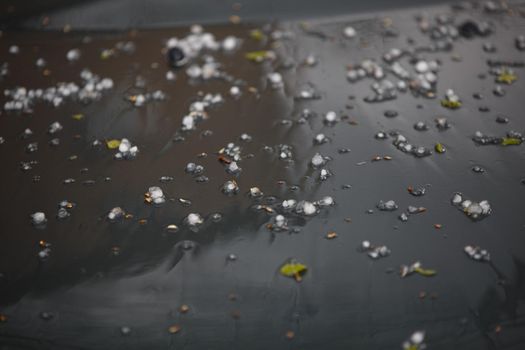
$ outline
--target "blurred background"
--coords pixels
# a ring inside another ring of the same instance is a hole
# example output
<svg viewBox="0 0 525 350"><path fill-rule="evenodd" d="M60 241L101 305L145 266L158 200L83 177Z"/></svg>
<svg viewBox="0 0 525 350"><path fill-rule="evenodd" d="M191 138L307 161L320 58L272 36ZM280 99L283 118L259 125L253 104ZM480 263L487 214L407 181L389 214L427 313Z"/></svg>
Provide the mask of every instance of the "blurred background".
<svg viewBox="0 0 525 350"><path fill-rule="evenodd" d="M26 1L0 0L0 21L3 26L41 27L43 18L50 17L47 29L62 29L67 23L78 29L100 29L98 30L168 26L176 24L226 22L232 14L240 16L243 20L254 21L264 21L284 19L315 18L327 16L352 14L358 12L380 11L415 6L421 6L455 1L437 0L333 0L246 0L240 1L230 0L68 0Z"/></svg>

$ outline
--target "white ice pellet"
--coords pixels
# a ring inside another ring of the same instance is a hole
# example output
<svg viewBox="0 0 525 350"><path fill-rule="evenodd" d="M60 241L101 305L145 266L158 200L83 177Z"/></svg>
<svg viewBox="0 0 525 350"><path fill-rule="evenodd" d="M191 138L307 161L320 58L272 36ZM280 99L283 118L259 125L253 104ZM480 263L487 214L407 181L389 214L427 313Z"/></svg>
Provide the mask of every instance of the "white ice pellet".
<svg viewBox="0 0 525 350"><path fill-rule="evenodd" d="M193 117L194 116L188 115L186 116L184 116L182 120L182 126L183 130L191 130L195 129L195 121Z"/></svg>
<svg viewBox="0 0 525 350"><path fill-rule="evenodd" d="M107 216L107 218L111 221L116 221L124 217L125 213L125 211L120 207L116 207L112 209L111 209Z"/></svg>
<svg viewBox="0 0 525 350"><path fill-rule="evenodd" d="M67 52L66 57L68 61L76 61L80 58L81 54L80 50L78 49L72 49Z"/></svg>
<svg viewBox="0 0 525 350"><path fill-rule="evenodd" d="M427 62L425 61L418 61L415 66L415 70L419 73L424 73L428 71L429 70L429 66Z"/></svg>
<svg viewBox="0 0 525 350"><path fill-rule="evenodd" d="M20 51L19 47L17 45L13 45L9 47L9 53L12 54L18 54Z"/></svg>
<svg viewBox="0 0 525 350"><path fill-rule="evenodd" d="M346 26L343 31L343 35L347 38L353 38L355 37L357 33L355 29L352 27L350 26Z"/></svg>
<svg viewBox="0 0 525 350"><path fill-rule="evenodd" d="M328 139L324 134L320 133L315 136L314 141L317 144L322 144L328 141Z"/></svg>
<svg viewBox="0 0 525 350"><path fill-rule="evenodd" d="M313 215L317 213L317 208L314 204L314 203L307 201L303 201L299 203L298 203L296 207L296 211L301 214L301 213L307 216L309 216Z"/></svg>
<svg viewBox="0 0 525 350"><path fill-rule="evenodd" d="M35 63L36 66L40 68L44 67L46 66L46 62L45 59L41 58L38 58Z"/></svg>
<svg viewBox="0 0 525 350"><path fill-rule="evenodd" d="M165 202L165 197L163 192L161 188L157 186L153 186L148 189L148 195L151 199L154 204L161 204Z"/></svg>
<svg viewBox="0 0 525 350"><path fill-rule="evenodd" d="M187 225L191 227L195 227L201 225L204 221L200 214L196 213L190 213L184 220Z"/></svg>
<svg viewBox="0 0 525 350"><path fill-rule="evenodd" d="M282 205L283 209L292 209L297 203L297 201L293 199L287 199L289 200L284 200L281 205Z"/></svg>
<svg viewBox="0 0 525 350"><path fill-rule="evenodd" d="M283 79L281 74L276 72L275 72L267 74L268 78L268 79L273 87L276 88L281 87L283 84Z"/></svg>
<svg viewBox="0 0 525 350"><path fill-rule="evenodd" d="M54 134L62 130L63 128L61 124L57 121L55 121L49 126L48 131L49 134Z"/></svg>
<svg viewBox="0 0 525 350"><path fill-rule="evenodd" d="M222 43L222 48L226 51L230 51L235 49L236 48L237 48L239 40L235 37L233 36L229 36L225 38Z"/></svg>
<svg viewBox="0 0 525 350"><path fill-rule="evenodd" d="M121 140L118 150L123 153L128 152L131 146L131 144L129 140L124 138L124 139Z"/></svg>
<svg viewBox="0 0 525 350"><path fill-rule="evenodd" d="M186 73L190 78L196 79L202 76L203 73L201 67L195 64L193 64L187 68Z"/></svg>
<svg viewBox="0 0 525 350"><path fill-rule="evenodd" d="M337 113L333 111L330 111L326 113L324 117L324 122L329 124L333 124L333 123L337 122Z"/></svg>
<svg viewBox="0 0 525 350"><path fill-rule="evenodd" d="M237 86L233 86L231 87L229 92L232 97L236 97L240 96L241 92L240 88Z"/></svg>
<svg viewBox="0 0 525 350"><path fill-rule="evenodd" d="M319 167L325 164L326 162L326 161L323 156L319 153L317 153L312 157L311 161L311 165L316 168L317 167Z"/></svg>
<svg viewBox="0 0 525 350"><path fill-rule="evenodd" d="M222 187L222 192L227 195L233 195L239 192L239 188L237 184L234 180L229 180L224 183Z"/></svg>
<svg viewBox="0 0 525 350"><path fill-rule="evenodd" d="M334 198L330 196L326 196L321 199L322 200L317 201L317 204L322 207L331 206L335 204Z"/></svg>
<svg viewBox="0 0 525 350"><path fill-rule="evenodd" d="M45 224L47 221L45 214L42 212L36 212L31 215L32 222L34 226Z"/></svg>
<svg viewBox="0 0 525 350"><path fill-rule="evenodd" d="M417 331L413 333L410 339L413 344L417 345L421 344L424 340L425 334L423 331Z"/></svg>
<svg viewBox="0 0 525 350"><path fill-rule="evenodd" d="M169 70L171 71L167 71L165 76L166 78L166 80L170 81L174 81L176 79L176 75L173 71Z"/></svg>

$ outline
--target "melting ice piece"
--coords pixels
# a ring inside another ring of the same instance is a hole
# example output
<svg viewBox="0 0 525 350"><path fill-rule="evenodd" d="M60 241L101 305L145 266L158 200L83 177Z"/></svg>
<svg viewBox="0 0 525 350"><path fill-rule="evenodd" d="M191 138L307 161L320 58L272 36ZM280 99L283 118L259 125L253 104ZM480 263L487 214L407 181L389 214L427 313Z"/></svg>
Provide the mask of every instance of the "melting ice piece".
<svg viewBox="0 0 525 350"><path fill-rule="evenodd" d="M422 350L426 348L426 344L424 343L425 333L424 331L416 331L410 336L411 337L404 342L403 341L402 348L405 350Z"/></svg>
<svg viewBox="0 0 525 350"><path fill-rule="evenodd" d="M445 117L439 117L435 119L435 121L436 127L440 130L445 130L450 128L450 125L448 121Z"/></svg>
<svg viewBox="0 0 525 350"><path fill-rule="evenodd" d="M384 211L394 211L398 209L398 205L396 204L394 200L390 200L386 201L380 200L378 204L376 206L379 210Z"/></svg>
<svg viewBox="0 0 525 350"><path fill-rule="evenodd" d="M40 259L44 261L45 260L49 257L51 252L51 248L49 247L45 247L45 248L40 251L39 250L38 256Z"/></svg>
<svg viewBox="0 0 525 350"><path fill-rule="evenodd" d="M516 48L520 51L525 51L525 36L523 35L519 35L515 40L515 44Z"/></svg>
<svg viewBox="0 0 525 350"><path fill-rule="evenodd" d="M63 128L61 124L57 121L55 121L49 126L48 131L49 134L54 134L62 130Z"/></svg>
<svg viewBox="0 0 525 350"><path fill-rule="evenodd" d="M426 208L424 207L418 207L410 205L410 206L407 207L407 212L410 214L415 214L422 213L426 211Z"/></svg>
<svg viewBox="0 0 525 350"><path fill-rule="evenodd" d="M319 200L320 201L315 202L315 204L321 207L332 206L335 204L334 198L330 196L326 196Z"/></svg>
<svg viewBox="0 0 525 350"><path fill-rule="evenodd" d="M317 134L314 139L314 143L319 145L322 144L323 144L329 141L329 138L324 135L326 134L321 133L319 134Z"/></svg>
<svg viewBox="0 0 525 350"><path fill-rule="evenodd" d="M57 218L60 219L65 219L71 215L69 211L74 208L76 204L72 202L67 200L62 200L58 205L59 208L57 214Z"/></svg>
<svg viewBox="0 0 525 350"><path fill-rule="evenodd" d="M410 194L417 197L419 196L423 196L425 194L426 190L427 189L423 186L419 186L415 187L409 186L408 189L407 189Z"/></svg>
<svg viewBox="0 0 525 350"><path fill-rule="evenodd" d="M272 222L267 225L268 229L278 232L280 231L284 231L288 230L288 222L285 216L280 214L278 215L277 215L273 218Z"/></svg>
<svg viewBox="0 0 525 350"><path fill-rule="evenodd" d="M125 211L120 207L116 207L112 209L111 209L107 216L108 219L113 222L117 221L121 219L125 216Z"/></svg>
<svg viewBox="0 0 525 350"><path fill-rule="evenodd" d="M274 89L277 89L283 86L283 79L281 74L276 72L272 72L267 75L269 81Z"/></svg>
<svg viewBox="0 0 525 350"><path fill-rule="evenodd" d="M308 216L310 216L314 215L318 212L318 208L316 207L314 203L307 201L301 201L299 202L298 202L295 209L296 213L301 214Z"/></svg>
<svg viewBox="0 0 525 350"><path fill-rule="evenodd" d="M353 38L355 37L357 33L355 29L356 28L350 27L352 26L348 26L343 29L343 35L347 38Z"/></svg>
<svg viewBox="0 0 525 350"><path fill-rule="evenodd" d="M159 178L159 182L166 183L173 181L174 181L174 177L172 176L162 176Z"/></svg>
<svg viewBox="0 0 525 350"><path fill-rule="evenodd" d="M456 192L453 196L451 200L452 204L457 208L462 211L470 218L475 221L480 220L490 215L492 211L490 204L487 200L483 200L478 203L468 199L465 199L462 193Z"/></svg>
<svg viewBox="0 0 525 350"><path fill-rule="evenodd" d="M202 174L204 170L204 167L201 165L196 164L192 162L191 162L187 164L185 168L185 172L195 176L198 175Z"/></svg>
<svg viewBox="0 0 525 350"><path fill-rule="evenodd" d="M237 255L236 255L232 253L231 253L227 255L226 260L232 262L236 261L238 259Z"/></svg>
<svg viewBox="0 0 525 350"><path fill-rule="evenodd" d="M26 150L28 153L32 153L37 151L38 149L38 143L36 142L32 143L31 143L26 146Z"/></svg>
<svg viewBox="0 0 525 350"><path fill-rule="evenodd" d="M445 98L441 101L441 105L446 108L452 109L456 109L461 107L462 103L458 95L451 89L447 89L445 94Z"/></svg>
<svg viewBox="0 0 525 350"><path fill-rule="evenodd" d="M338 120L338 118L337 113L333 111L330 111L325 114L323 121L326 124L331 125L335 124Z"/></svg>
<svg viewBox="0 0 525 350"><path fill-rule="evenodd" d="M81 54L80 50L78 49L72 49L68 51L66 55L67 60L73 62L71 61L76 61L80 58Z"/></svg>
<svg viewBox="0 0 525 350"><path fill-rule="evenodd" d="M293 155L292 150L293 150L291 146L284 144L282 144L277 146L278 151L279 155L279 159L284 160L292 159Z"/></svg>
<svg viewBox="0 0 525 350"><path fill-rule="evenodd" d="M327 160L327 158L326 158L319 153L317 153L312 157L311 162L311 164L313 168L317 168L322 166L326 164Z"/></svg>
<svg viewBox="0 0 525 350"><path fill-rule="evenodd" d="M229 196L237 194L239 192L239 188L237 182L234 180L229 180L224 183L222 187L222 191L224 194Z"/></svg>
<svg viewBox="0 0 525 350"><path fill-rule="evenodd" d="M247 142L251 142L252 140L252 136L246 133L244 133L240 135L239 139L242 141Z"/></svg>
<svg viewBox="0 0 525 350"><path fill-rule="evenodd" d="M235 161L233 161L228 164L227 164L225 168L226 172L232 175L238 175L242 170Z"/></svg>
<svg viewBox="0 0 525 350"><path fill-rule="evenodd" d="M432 154L431 150L428 149L422 146L415 146L409 143L407 139L403 135L399 134L397 134L393 142L394 146L401 151L405 153L409 153L419 158L431 155Z"/></svg>
<svg viewBox="0 0 525 350"><path fill-rule="evenodd" d="M492 136L485 135L479 131L477 131L472 139L476 144L483 145L500 145L505 146L514 145L518 145L522 144L525 140L525 136L518 132L512 130L507 132L506 137L502 137Z"/></svg>
<svg viewBox="0 0 525 350"><path fill-rule="evenodd" d="M387 134L384 132L377 132L374 137L379 140L383 140L388 138Z"/></svg>
<svg viewBox="0 0 525 350"><path fill-rule="evenodd" d="M391 252L387 247L383 245L377 246L372 245L369 241L363 241L360 247L360 251L365 252L366 252L368 256L372 259L377 259L388 256Z"/></svg>
<svg viewBox="0 0 525 350"><path fill-rule="evenodd" d="M330 170L326 169L322 168L319 175L319 180L322 181L324 181L328 179L329 177L333 175Z"/></svg>
<svg viewBox="0 0 525 350"><path fill-rule="evenodd" d="M264 195L262 191L257 187L251 187L249 192L249 196L253 198L259 198L263 196Z"/></svg>
<svg viewBox="0 0 525 350"><path fill-rule="evenodd" d="M237 48L240 44L240 39L237 38L233 36L227 36L222 42L222 46L223 50L227 51L231 51Z"/></svg>
<svg viewBox="0 0 525 350"><path fill-rule="evenodd" d="M418 122L414 124L414 129L418 131L426 131L428 130L428 126L425 122L421 121Z"/></svg>
<svg viewBox="0 0 525 350"><path fill-rule="evenodd" d="M123 138L120 142L118 149L120 151L115 154L114 158L118 160L123 159L132 159L137 155L138 151L139 151L137 146L133 146L130 141L126 138Z"/></svg>
<svg viewBox="0 0 525 350"><path fill-rule="evenodd" d="M199 213L191 213L184 219L184 223L191 228L197 228L204 223L204 219L202 217Z"/></svg>
<svg viewBox="0 0 525 350"><path fill-rule="evenodd" d="M490 255L488 251L479 247L480 246L472 246L468 245L464 247L464 252L472 259L476 261L490 261Z"/></svg>
<svg viewBox="0 0 525 350"><path fill-rule="evenodd" d="M289 200L284 200L281 204L282 208L285 210L293 209L297 205L297 201L293 199L287 199Z"/></svg>
<svg viewBox="0 0 525 350"><path fill-rule="evenodd" d="M232 86L229 91L229 93L232 97L237 98L235 97L240 97L241 93L241 91L239 87L237 86Z"/></svg>
<svg viewBox="0 0 525 350"><path fill-rule="evenodd" d="M149 187L148 191L144 194L146 204L147 203L152 203L158 205L165 203L165 197L163 192L161 188L157 186L151 186L153 187Z"/></svg>
<svg viewBox="0 0 525 350"><path fill-rule="evenodd" d="M47 221L47 217L46 219L45 213L41 212L36 212L31 215L32 224L35 226L39 226L44 225Z"/></svg>

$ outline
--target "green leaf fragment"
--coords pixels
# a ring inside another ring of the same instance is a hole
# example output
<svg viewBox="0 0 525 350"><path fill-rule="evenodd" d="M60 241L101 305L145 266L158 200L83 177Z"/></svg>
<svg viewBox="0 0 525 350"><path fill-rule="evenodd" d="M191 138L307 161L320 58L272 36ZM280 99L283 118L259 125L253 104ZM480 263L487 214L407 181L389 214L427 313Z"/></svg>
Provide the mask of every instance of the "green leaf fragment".
<svg viewBox="0 0 525 350"><path fill-rule="evenodd" d="M262 51L256 51L248 52L245 54L245 58L252 61L259 62L260 62L266 58L268 54L268 51L264 50L260 50Z"/></svg>
<svg viewBox="0 0 525 350"><path fill-rule="evenodd" d="M111 49L106 49L101 52L100 57L103 61L104 60L108 59L114 55L114 51Z"/></svg>
<svg viewBox="0 0 525 350"><path fill-rule="evenodd" d="M117 149L120 145L120 141L115 139L110 140L106 141L106 145L108 149Z"/></svg>
<svg viewBox="0 0 525 350"><path fill-rule="evenodd" d="M416 267L415 269L414 267L414 272L415 272L421 275L426 277L430 277L436 275L437 273L437 271L436 270L428 269L424 269L420 267Z"/></svg>
<svg viewBox="0 0 525 350"><path fill-rule="evenodd" d="M438 142L435 146L435 148L436 152L442 154L440 153L445 153L446 149L443 144L439 143Z"/></svg>
<svg viewBox="0 0 525 350"><path fill-rule="evenodd" d="M497 82L499 83L510 84L514 83L517 79L517 75L510 71L504 70L502 73L497 76L496 81Z"/></svg>
<svg viewBox="0 0 525 350"><path fill-rule="evenodd" d="M280 272L283 276L295 278L297 281L301 281L301 277L307 270L307 266L301 263L294 261L288 261L290 262L284 264L280 269Z"/></svg>
<svg viewBox="0 0 525 350"><path fill-rule="evenodd" d="M264 39L265 37L264 33L259 29L255 29L250 32L250 37L255 40L260 41Z"/></svg>
<svg viewBox="0 0 525 350"><path fill-rule="evenodd" d="M505 137L507 138L503 138L502 143L500 143L504 146L511 145L520 145L522 142L522 140L518 138L511 138Z"/></svg>
<svg viewBox="0 0 525 350"><path fill-rule="evenodd" d="M446 108L453 109L457 109L461 107L462 105L463 104L459 101L453 101L445 99L441 100L441 105Z"/></svg>

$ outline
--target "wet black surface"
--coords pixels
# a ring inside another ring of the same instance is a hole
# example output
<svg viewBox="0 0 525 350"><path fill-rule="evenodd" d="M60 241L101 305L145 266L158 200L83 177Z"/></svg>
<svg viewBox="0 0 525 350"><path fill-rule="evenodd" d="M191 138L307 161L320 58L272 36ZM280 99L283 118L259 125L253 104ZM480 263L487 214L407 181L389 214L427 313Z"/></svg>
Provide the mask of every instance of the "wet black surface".
<svg viewBox="0 0 525 350"><path fill-rule="evenodd" d="M452 52L427 53L426 57L442 61L436 99L426 99L406 93L389 102L369 104L362 100L370 94L370 80L350 85L346 78L346 65L371 57L378 59L391 47L408 47L407 36L420 46L430 41L418 31L414 17L420 10L388 12L400 37L383 36L384 13L360 19L311 21L309 35L298 22L282 22L276 26L294 31L295 39L278 42L279 61L258 65L245 59L243 53L272 46L249 39L250 24L206 27L220 39L232 34L243 38L243 46L234 53L214 53L226 72L245 81L239 100L227 95L231 84L223 81L189 82L184 71L177 71L177 81L165 80L167 67L161 50L167 37L187 35L188 28L90 34L93 41L83 44L86 33L5 32L0 42L1 60L9 62L10 74L0 82L3 89L16 86L45 87L60 81L77 80L82 67L114 80L115 88L91 105L69 102L58 108L38 103L31 115L1 112L0 134L6 141L0 146L2 197L0 261L0 313L8 318L0 326L0 349L349 349L396 349L414 330L425 330L428 349L522 349L525 343L524 326L525 222L523 216L525 157L523 146L477 146L471 139L477 129L487 135L504 135L508 130L524 131L523 106L523 68L515 68L519 80L507 87L504 98L493 95L494 77L488 74L487 59L525 60L524 53L515 49L514 38L523 32L523 17L516 13L488 14L478 10L456 12L459 21L470 18L492 21L496 32L488 38L458 39ZM289 218L299 232L270 232L266 226L272 216L251 208L257 201L244 194L256 185L268 196L315 201L329 194L337 204L310 218ZM181 142L173 142L183 116L199 91L224 94L225 102L211 109L206 119ZM240 164L244 172L236 179L242 191L230 198L220 192L221 185L230 178L214 153L231 141L242 146L246 157ZM432 149L437 142L445 145L448 152L419 159L397 150L391 139L375 140L375 132L399 130L412 142ZM458 191L475 200L489 199L494 213L475 223L449 203L453 193ZM168 99L136 108L125 99L139 74L145 78L147 91L164 90ZM115 161L113 150L91 147L91 141L128 138L141 149L135 160ZM281 263L293 256L309 266L301 283L279 275ZM439 273L435 277L411 276L401 279L397 267L419 260ZM364 239L391 248L391 256L374 261L356 250ZM326 165L335 175L322 183L308 162L316 152L334 158ZM137 52L100 60L100 49L112 47L118 40L134 40ZM144 203L144 194L151 185L159 185L172 200L157 208ZM462 248L469 244L489 249L493 262L484 264L468 259ZM459 110L447 110L438 103L448 88L453 88L464 103ZM285 143L294 147L294 161L289 164L263 148ZM189 161L204 165L209 182L199 184L183 170ZM297 101L292 97L307 83L313 83L322 98L314 101ZM183 226L183 217L197 211L208 219L197 233ZM66 221L55 220L57 205L64 198L78 203ZM49 147L47 128L56 119L64 126L58 147ZM109 209L120 205L134 217L112 224L105 219ZM280 71L285 79L285 88L277 91L267 86L266 72ZM44 211L50 220L44 230L33 228L28 215L36 211ZM402 223L397 217L410 204L428 209ZM378 201L394 199L401 209L394 212L379 212L375 207ZM323 125L322 116L331 109L346 117L333 126ZM40 239L52 243L51 256L43 263L38 257ZM66 62L65 53L74 46L82 49L82 57L75 63ZM51 74L45 77L33 64L38 57L46 57ZM424 197L411 197L406 187L429 184ZM446 116L453 127L441 132L433 124L436 117ZM341 30L351 22L359 35L351 40L342 38ZM319 65L310 68L300 64L310 52L319 56ZM303 124L297 122L304 107L318 113ZM323 131L332 141L315 146L312 138ZM33 170L22 172L19 162L39 160ZM484 53L481 45L489 40L497 47L497 53ZM426 121L430 130L421 133L412 128L417 121ZM24 149L29 142L39 142L39 151L28 155ZM431 14L450 13L448 6L426 9ZM19 56L5 54L12 43L21 47ZM164 229L167 224L178 224L181 230L172 234ZM28 140L19 137L27 126L35 132ZM170 334L167 328L177 323L182 328L177 334ZM509 125L495 122L499 114L509 117ZM214 224L209 215L220 212L223 221ZM245 132L254 138L248 144L238 139ZM249 85L260 89L260 98L246 90ZM191 207L182 207L177 198L191 199ZM397 110L398 117L385 118L385 110ZM174 182L159 183L160 176L174 176ZM393 160L370 161L376 156L391 156ZM329 241L324 236L334 230L339 236ZM485 168L484 174L471 171L476 164ZM185 303L191 309L185 314L177 310ZM54 318L43 320L41 312L53 313ZM296 65L286 69L282 63L291 59ZM75 184L63 185L65 178L76 178ZM131 334L121 335L123 325L131 328ZM80 121L70 117L79 112L86 116ZM183 249L187 240L195 243L192 249ZM239 258L235 262L226 259L231 252ZM93 186L82 185L85 180L96 180ZM291 330L296 334L292 340L284 335ZM481 106L490 106L489 112L479 112ZM481 92L483 101L472 97ZM34 184L33 175L42 177Z"/></svg>

